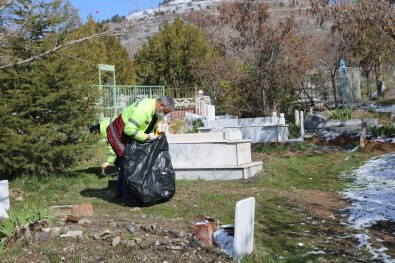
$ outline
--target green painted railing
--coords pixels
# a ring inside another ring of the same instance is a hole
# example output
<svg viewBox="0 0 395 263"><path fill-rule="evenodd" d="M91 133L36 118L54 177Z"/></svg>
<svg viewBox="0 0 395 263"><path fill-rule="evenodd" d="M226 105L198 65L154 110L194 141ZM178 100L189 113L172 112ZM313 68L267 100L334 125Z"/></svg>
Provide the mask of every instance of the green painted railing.
<svg viewBox="0 0 395 263"><path fill-rule="evenodd" d="M124 108L130 105L140 99L145 98L154 98L164 96L164 86L133 86L111 85L90 85L91 92L97 99L96 106L98 110L98 121L100 121L105 117L110 117L115 116L120 114Z"/></svg>

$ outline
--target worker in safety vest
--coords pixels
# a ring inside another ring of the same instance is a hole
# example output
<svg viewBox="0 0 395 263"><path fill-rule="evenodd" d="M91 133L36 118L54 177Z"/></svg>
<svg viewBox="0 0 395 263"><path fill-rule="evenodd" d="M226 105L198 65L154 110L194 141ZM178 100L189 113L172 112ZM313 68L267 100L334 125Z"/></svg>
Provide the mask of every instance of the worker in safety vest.
<svg viewBox="0 0 395 263"><path fill-rule="evenodd" d="M108 143L107 138L107 132L106 130L110 123L117 117L115 116L110 118L105 118L98 124L94 125L90 127L90 133L93 134L98 134L100 135L100 139L105 139L107 142L107 152L108 152L106 161L102 164L102 171L106 171L107 166L111 165L111 163L116 163L117 156L114 151L111 145Z"/></svg>
<svg viewBox="0 0 395 263"><path fill-rule="evenodd" d="M156 99L154 98L146 98L138 101L124 109L122 113L107 127L107 139L109 143L113 148L118 157L122 157L127 142L131 140L136 140L142 142L150 142L155 141L158 137L155 133L158 124L166 115L174 110L175 103L172 97L167 96L163 96ZM117 192L114 198L121 198L125 201L129 201L130 197L123 171L124 169L122 161L121 161L118 179Z"/></svg>

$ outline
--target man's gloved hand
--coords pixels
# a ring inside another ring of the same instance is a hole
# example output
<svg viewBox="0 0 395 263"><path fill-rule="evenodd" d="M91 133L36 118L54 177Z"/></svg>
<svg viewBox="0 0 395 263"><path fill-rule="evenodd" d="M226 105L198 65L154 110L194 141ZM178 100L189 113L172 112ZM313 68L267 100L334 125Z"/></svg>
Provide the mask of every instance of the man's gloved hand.
<svg viewBox="0 0 395 263"><path fill-rule="evenodd" d="M154 133L150 133L148 136L148 137L147 141L152 142L156 140L157 140L158 137L157 136L156 137Z"/></svg>
<svg viewBox="0 0 395 263"><path fill-rule="evenodd" d="M104 171L107 167L108 166L112 164L108 162L104 162L102 165L102 170Z"/></svg>
<svg viewBox="0 0 395 263"><path fill-rule="evenodd" d="M161 132L159 129L157 129L154 135L156 136L160 136L162 134L162 130Z"/></svg>

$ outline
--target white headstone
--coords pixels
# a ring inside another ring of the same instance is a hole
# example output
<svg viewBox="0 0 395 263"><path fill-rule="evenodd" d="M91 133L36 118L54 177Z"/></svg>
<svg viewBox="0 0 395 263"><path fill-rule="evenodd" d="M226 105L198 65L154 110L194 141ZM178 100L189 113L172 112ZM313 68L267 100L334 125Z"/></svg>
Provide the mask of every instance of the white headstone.
<svg viewBox="0 0 395 263"><path fill-rule="evenodd" d="M213 105L209 105L205 106L207 107L207 116L204 116L209 120L215 120L215 106Z"/></svg>
<svg viewBox="0 0 395 263"><path fill-rule="evenodd" d="M10 208L9 195L8 180L4 180L0 181L0 219L3 219L8 218L7 210L11 209Z"/></svg>
<svg viewBox="0 0 395 263"><path fill-rule="evenodd" d="M285 114L284 113L280 113L279 124L285 125Z"/></svg>
<svg viewBox="0 0 395 263"><path fill-rule="evenodd" d="M300 125L300 123L299 110L295 110L295 125L298 126Z"/></svg>
<svg viewBox="0 0 395 263"><path fill-rule="evenodd" d="M246 199L241 200L236 203L235 216L235 221L234 244L234 249L233 262L239 262L245 256L251 254L253 250L254 236L254 229L255 207L255 197L251 197Z"/></svg>

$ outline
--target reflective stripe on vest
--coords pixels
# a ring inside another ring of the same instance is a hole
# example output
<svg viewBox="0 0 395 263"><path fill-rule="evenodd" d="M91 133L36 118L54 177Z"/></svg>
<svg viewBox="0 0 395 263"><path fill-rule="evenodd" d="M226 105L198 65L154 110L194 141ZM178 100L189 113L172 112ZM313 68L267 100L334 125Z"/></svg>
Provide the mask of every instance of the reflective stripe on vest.
<svg viewBox="0 0 395 263"><path fill-rule="evenodd" d="M123 121L121 113L107 128L107 138L109 143L117 154L118 156L122 156L125 146L123 135L123 132L125 124Z"/></svg>
<svg viewBox="0 0 395 263"><path fill-rule="evenodd" d="M112 137L113 137L116 144L119 149L123 152L125 148L124 144L122 143L121 142L118 137L115 131L114 126L112 123L110 126L110 130Z"/></svg>
<svg viewBox="0 0 395 263"><path fill-rule="evenodd" d="M133 119L131 118L127 120L129 121L129 122L133 124L136 128L137 130L139 128L139 124Z"/></svg>

